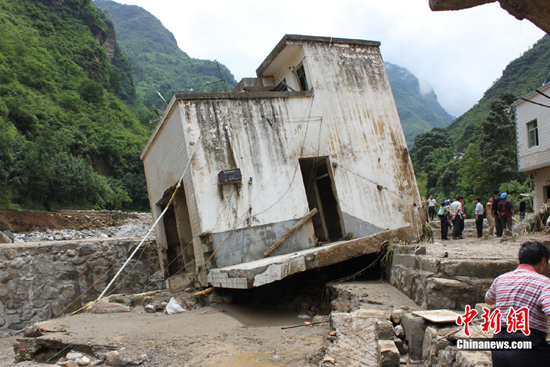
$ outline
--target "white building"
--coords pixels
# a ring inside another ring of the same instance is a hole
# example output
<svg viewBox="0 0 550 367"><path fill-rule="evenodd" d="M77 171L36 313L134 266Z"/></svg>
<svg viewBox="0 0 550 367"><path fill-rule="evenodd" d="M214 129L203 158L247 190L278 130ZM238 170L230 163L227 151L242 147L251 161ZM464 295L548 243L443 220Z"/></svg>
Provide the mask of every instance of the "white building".
<svg viewBox="0 0 550 367"><path fill-rule="evenodd" d="M512 105L516 110L516 128L518 160L518 168L519 172L533 175L535 179L535 191L534 206L535 210L539 209L550 197L550 107L550 83L549 82Z"/></svg>
<svg viewBox="0 0 550 367"><path fill-rule="evenodd" d="M379 42L321 37L285 35L257 70L257 78L245 78L231 93L178 94L173 97L142 154L153 215L157 219L168 202L180 177L186 168L182 188L175 194L175 205L170 209L156 232L162 266L170 265L166 275L174 275L184 267L188 274L198 274L201 283L205 284L209 270L262 259L265 251L315 207L320 212L287 239L274 255L292 253L336 241L350 233L359 238L390 230L406 228L410 237L421 235L421 203L408 150L379 48Z"/></svg>

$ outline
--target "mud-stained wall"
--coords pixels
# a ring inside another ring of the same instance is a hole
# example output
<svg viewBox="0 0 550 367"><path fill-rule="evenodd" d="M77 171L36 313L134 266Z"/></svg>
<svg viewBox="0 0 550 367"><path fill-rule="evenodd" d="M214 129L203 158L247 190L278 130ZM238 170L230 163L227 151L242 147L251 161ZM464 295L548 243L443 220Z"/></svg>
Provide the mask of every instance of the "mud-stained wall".
<svg viewBox="0 0 550 367"><path fill-rule="evenodd" d="M379 48L374 46L368 47L335 43L331 44L311 42L304 45L305 61L310 82L315 91L313 111L322 111L323 121L323 153L328 154L339 165L334 171L334 178L341 210L344 218L346 232L354 232L358 237L372 234L378 231L412 225L417 234L421 227L419 212L421 204L416 182L405 139Z"/></svg>
<svg viewBox="0 0 550 367"><path fill-rule="evenodd" d="M0 336L6 336L14 333L33 323L65 315L84 306L98 297L141 240L142 239L105 239L70 241L61 241L42 243L4 244L0 249ZM115 293L133 294L153 289L164 284L159 268L158 258L154 241L147 241L136 255L135 260L131 260L111 289Z"/></svg>
<svg viewBox="0 0 550 367"><path fill-rule="evenodd" d="M298 49L295 43L273 60L272 65L281 65L281 69L265 68L258 77L286 78L289 84L296 86L294 67L304 66L310 92L269 92L177 97L172 109L182 112L173 114L164 122L163 133L183 128L185 139L157 136L144 161L148 176L152 170L159 170L158 177L169 177L164 171L179 168L193 149L191 143L201 136L199 145L190 167L191 179L185 182L186 198L193 197L196 211L190 215L199 222L192 226L194 237L209 234L214 242L202 252L208 251L218 267L261 258L263 252L310 210L299 162L300 158L327 157L330 177L333 183L343 234L353 232L357 238L387 230L410 226L416 236L421 232L420 199L406 144L378 45L372 42L345 44L330 42L302 42ZM310 222L291 236L274 254L281 254L315 246L313 226ZM161 160L163 148L157 148L157 162L147 159L157 145L172 147L169 158L178 160L178 165L172 167L164 161L162 168L147 168ZM240 167L243 182L236 184L218 185L218 172Z"/></svg>

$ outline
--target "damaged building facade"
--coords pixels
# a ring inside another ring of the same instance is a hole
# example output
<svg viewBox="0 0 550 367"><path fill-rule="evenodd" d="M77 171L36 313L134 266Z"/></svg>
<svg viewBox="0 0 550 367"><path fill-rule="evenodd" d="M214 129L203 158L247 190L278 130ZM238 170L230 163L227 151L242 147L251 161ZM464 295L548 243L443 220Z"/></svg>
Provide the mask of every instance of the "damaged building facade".
<svg viewBox="0 0 550 367"><path fill-rule="evenodd" d="M412 238L420 235L422 227L421 202L408 150L379 48L380 43L371 41L290 35L285 35L257 70L257 78L245 78L230 93L176 94L171 100L142 154L152 212L156 220L174 195L174 200L156 230L161 266L172 280L195 277L202 285L213 281L207 277L211 270L264 259L264 252L315 208L319 211L272 253L271 257L321 247L344 238L360 238L398 229L404 231ZM181 176L181 188L173 192Z"/></svg>

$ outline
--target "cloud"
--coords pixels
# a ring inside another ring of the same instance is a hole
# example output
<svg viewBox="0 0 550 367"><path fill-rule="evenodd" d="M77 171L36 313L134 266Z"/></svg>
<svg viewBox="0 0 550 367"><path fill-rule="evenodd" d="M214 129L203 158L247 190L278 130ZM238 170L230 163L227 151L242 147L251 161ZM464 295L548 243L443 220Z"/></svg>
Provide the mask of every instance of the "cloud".
<svg viewBox="0 0 550 367"><path fill-rule="evenodd" d="M431 86L448 112L457 116L463 113L479 100L484 92L500 75L507 64L519 56L545 34L529 21L518 21L495 3L456 12L432 12L428 7L429 0L400 0L384 1L362 0L342 0L338 2L317 0L282 0L275 2L266 2L254 0L209 0L194 2L171 0L119 0L120 3L139 5L155 15L175 36L180 47L192 57L218 60L229 68L237 79L255 76L255 70L281 38L286 34L300 34L376 40L382 42L381 50L384 60L409 69L420 79L423 85Z"/></svg>

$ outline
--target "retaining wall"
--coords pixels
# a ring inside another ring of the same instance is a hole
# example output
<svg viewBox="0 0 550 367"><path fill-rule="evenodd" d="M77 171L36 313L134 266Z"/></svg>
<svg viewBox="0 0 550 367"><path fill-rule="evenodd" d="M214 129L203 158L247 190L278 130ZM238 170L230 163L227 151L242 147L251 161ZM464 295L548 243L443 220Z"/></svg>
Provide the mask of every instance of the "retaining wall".
<svg viewBox="0 0 550 367"><path fill-rule="evenodd" d="M117 238L111 239L71 240L64 241L5 244L0 246L0 337L16 333L32 323L67 314L78 309L97 298L139 243L142 238ZM113 291L116 286L115 293L140 293L157 287L163 283L157 254L155 240L148 240L130 262L109 291Z"/></svg>

